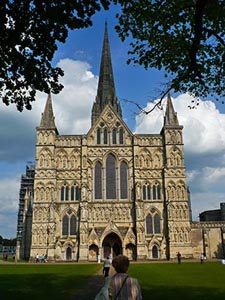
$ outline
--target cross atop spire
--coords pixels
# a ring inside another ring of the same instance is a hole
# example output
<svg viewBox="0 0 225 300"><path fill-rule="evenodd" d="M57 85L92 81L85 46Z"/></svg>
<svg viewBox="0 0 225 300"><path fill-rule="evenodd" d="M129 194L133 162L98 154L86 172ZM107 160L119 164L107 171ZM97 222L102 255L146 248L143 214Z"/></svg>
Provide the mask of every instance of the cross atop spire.
<svg viewBox="0 0 225 300"><path fill-rule="evenodd" d="M121 108L118 100L116 96L113 73L111 58L109 41L108 36L107 22L105 22L105 28L103 44L101 60L99 79L96 99L92 109L92 124L93 124L103 110L106 105L109 104L115 109L120 116L122 116Z"/></svg>
<svg viewBox="0 0 225 300"><path fill-rule="evenodd" d="M169 125L175 126L179 126L178 117L177 119L177 114L174 110L174 109L171 98L170 94L168 93L167 99L166 114L165 112L164 122L164 126Z"/></svg>
<svg viewBox="0 0 225 300"><path fill-rule="evenodd" d="M57 130L55 124L53 110L51 96L50 92L48 95L48 96L44 111L44 113L42 113L42 117L40 125L40 128L47 129L53 129Z"/></svg>

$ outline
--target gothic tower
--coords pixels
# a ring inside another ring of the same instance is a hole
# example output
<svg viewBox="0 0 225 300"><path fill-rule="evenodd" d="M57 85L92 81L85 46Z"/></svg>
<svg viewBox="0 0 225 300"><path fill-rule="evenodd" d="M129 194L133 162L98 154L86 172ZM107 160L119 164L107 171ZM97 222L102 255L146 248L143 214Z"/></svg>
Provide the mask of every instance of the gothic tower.
<svg viewBox="0 0 225 300"><path fill-rule="evenodd" d="M164 167L163 174L164 196L164 211L165 227L166 251L167 258L175 257L177 252L180 251L187 257L191 257L192 253L190 239L189 235L190 231L190 204L186 179L186 174L184 162L183 139L182 132L183 126L180 126L178 121L177 114L175 113L170 95L168 93L166 110L164 120L164 125L161 133L163 138L164 150Z"/></svg>

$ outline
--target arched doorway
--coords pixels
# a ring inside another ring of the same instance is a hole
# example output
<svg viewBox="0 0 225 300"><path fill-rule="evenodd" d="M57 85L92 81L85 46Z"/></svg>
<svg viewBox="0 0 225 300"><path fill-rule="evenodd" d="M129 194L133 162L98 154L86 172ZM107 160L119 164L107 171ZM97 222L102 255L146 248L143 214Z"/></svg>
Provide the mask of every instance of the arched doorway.
<svg viewBox="0 0 225 300"><path fill-rule="evenodd" d="M152 248L152 258L157 259L158 257L158 250L157 246L154 245Z"/></svg>
<svg viewBox="0 0 225 300"><path fill-rule="evenodd" d="M66 260L71 260L72 258L72 251L71 247L68 247L66 250Z"/></svg>
<svg viewBox="0 0 225 300"><path fill-rule="evenodd" d="M118 256L116 255L122 254L122 243L118 235L114 233L109 233L104 239L102 243L103 253L103 258L105 258L110 255L111 252L113 256L113 257Z"/></svg>

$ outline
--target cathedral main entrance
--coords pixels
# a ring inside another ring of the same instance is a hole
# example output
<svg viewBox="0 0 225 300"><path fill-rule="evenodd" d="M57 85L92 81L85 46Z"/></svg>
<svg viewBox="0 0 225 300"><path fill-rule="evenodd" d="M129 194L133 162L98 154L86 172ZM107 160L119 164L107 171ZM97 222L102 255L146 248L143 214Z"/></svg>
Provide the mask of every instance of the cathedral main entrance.
<svg viewBox="0 0 225 300"><path fill-rule="evenodd" d="M104 258L108 257L112 252L113 257L118 256L116 255L122 254L122 243L118 235L114 233L109 233L104 239L102 244L103 252L103 258Z"/></svg>

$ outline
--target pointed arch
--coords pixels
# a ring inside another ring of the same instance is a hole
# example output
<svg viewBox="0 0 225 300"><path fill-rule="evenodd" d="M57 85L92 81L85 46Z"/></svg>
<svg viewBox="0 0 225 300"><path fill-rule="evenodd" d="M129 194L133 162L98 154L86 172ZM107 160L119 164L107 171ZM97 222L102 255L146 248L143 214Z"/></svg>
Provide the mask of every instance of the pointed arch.
<svg viewBox="0 0 225 300"><path fill-rule="evenodd" d="M125 129L121 128L119 130L119 144L124 144L124 130Z"/></svg>
<svg viewBox="0 0 225 300"><path fill-rule="evenodd" d="M62 235L68 235L69 231L69 220L68 215L64 215L62 222Z"/></svg>
<svg viewBox="0 0 225 300"><path fill-rule="evenodd" d="M160 218L158 214L156 213L154 216L154 233L159 234L161 233L160 222Z"/></svg>
<svg viewBox="0 0 225 300"><path fill-rule="evenodd" d="M70 235L76 235L76 219L75 215L72 215L70 218Z"/></svg>
<svg viewBox="0 0 225 300"><path fill-rule="evenodd" d="M104 128L103 134L103 138L104 144L108 144L108 129L106 128Z"/></svg>
<svg viewBox="0 0 225 300"><path fill-rule="evenodd" d="M116 199L116 159L114 155L110 153L107 157L106 162L106 199Z"/></svg>
<svg viewBox="0 0 225 300"><path fill-rule="evenodd" d="M152 218L151 214L148 214L146 218L146 233L148 234L152 234L153 233Z"/></svg>
<svg viewBox="0 0 225 300"><path fill-rule="evenodd" d="M98 160L96 164L95 163L94 174L94 179L95 195L95 199L102 199L102 165Z"/></svg>
<svg viewBox="0 0 225 300"><path fill-rule="evenodd" d="M124 161L122 161L120 165L120 198L123 199L127 199L128 197L128 166L126 162Z"/></svg>
<svg viewBox="0 0 225 300"><path fill-rule="evenodd" d="M96 137L96 141L98 145L101 144L101 129L99 128L97 128Z"/></svg>
<svg viewBox="0 0 225 300"><path fill-rule="evenodd" d="M112 144L117 144L117 131L115 127L112 131Z"/></svg>

